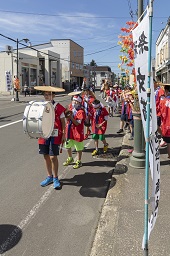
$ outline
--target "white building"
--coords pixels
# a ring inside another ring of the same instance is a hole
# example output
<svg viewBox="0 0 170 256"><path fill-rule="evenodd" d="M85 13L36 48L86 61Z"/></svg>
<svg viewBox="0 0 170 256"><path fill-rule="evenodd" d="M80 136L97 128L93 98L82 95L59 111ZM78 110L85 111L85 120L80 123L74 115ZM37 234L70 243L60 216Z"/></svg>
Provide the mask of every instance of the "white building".
<svg viewBox="0 0 170 256"><path fill-rule="evenodd" d="M30 48L26 47L18 50L18 77L20 81L20 87L22 92L25 82L29 87L33 87L36 85L42 85L44 84L57 86L62 87L61 78L61 71L60 56L58 53L50 51L45 49L41 52L33 50ZM17 74L17 53L15 49L12 53L0 52L0 92L8 91L7 90L5 73L10 71L13 81Z"/></svg>
<svg viewBox="0 0 170 256"><path fill-rule="evenodd" d="M57 40L53 39L48 43L42 44L28 47L20 48L18 52L18 77L20 81L21 92L22 91L25 83L25 81L30 88L36 85L43 85L43 84L56 86L59 87L68 87L64 89L70 89L70 84L75 83L82 84L83 80L84 49L76 43L69 39ZM7 73L12 75L12 81L16 75L17 77L17 52L15 49L12 53L0 52L0 92L4 92L9 90L9 84L7 84Z"/></svg>
<svg viewBox="0 0 170 256"><path fill-rule="evenodd" d="M157 39L156 44L156 63L155 67L156 75L156 79L164 83L170 83L170 18L169 18L166 26L160 33Z"/></svg>
<svg viewBox="0 0 170 256"><path fill-rule="evenodd" d="M112 78L113 72L112 72L110 67L106 66L95 66L97 67L93 67L92 74L92 82L96 85L94 86L99 86L103 83L101 82L106 79L108 82L112 82Z"/></svg>

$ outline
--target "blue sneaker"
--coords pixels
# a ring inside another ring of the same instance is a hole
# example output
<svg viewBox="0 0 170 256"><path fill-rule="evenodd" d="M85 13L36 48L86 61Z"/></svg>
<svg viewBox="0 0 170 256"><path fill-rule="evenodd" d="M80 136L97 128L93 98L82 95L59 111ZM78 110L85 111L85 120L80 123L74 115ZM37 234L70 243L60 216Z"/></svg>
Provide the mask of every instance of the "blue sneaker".
<svg viewBox="0 0 170 256"><path fill-rule="evenodd" d="M52 183L53 181L53 176L49 176L39 184L43 187L44 187Z"/></svg>
<svg viewBox="0 0 170 256"><path fill-rule="evenodd" d="M53 185L54 189L60 189L61 188L61 184L59 180L57 179L59 178L53 178Z"/></svg>

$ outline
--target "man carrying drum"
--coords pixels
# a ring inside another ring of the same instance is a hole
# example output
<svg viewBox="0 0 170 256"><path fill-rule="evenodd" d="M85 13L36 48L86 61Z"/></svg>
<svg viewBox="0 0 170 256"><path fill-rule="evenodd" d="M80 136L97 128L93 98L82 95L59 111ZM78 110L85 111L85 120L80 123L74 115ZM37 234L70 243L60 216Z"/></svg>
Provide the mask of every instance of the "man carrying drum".
<svg viewBox="0 0 170 256"><path fill-rule="evenodd" d="M41 186L44 187L52 183L53 183L54 190L55 189L60 189L61 187L60 180L59 182L58 175L58 160L59 150L60 144L63 144L65 140L65 113L64 115L65 108L59 103L54 102L55 92L58 92L65 91L64 89L50 86L35 86L34 89L43 91L45 101L49 101L53 103L55 113L54 126L54 130L52 134L48 139L40 138L38 139L39 147L39 154L43 154L47 171L47 178L40 183Z"/></svg>

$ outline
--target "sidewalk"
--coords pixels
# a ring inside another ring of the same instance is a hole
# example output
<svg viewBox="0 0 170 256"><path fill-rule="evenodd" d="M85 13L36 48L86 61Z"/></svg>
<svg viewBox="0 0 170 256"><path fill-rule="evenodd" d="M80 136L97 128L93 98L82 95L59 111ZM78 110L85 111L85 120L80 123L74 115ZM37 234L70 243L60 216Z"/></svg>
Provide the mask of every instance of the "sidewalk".
<svg viewBox="0 0 170 256"><path fill-rule="evenodd" d="M122 148L119 154L117 163L113 172L111 184L102 210L97 229L90 256L138 256L145 255L142 249L142 242L144 230L144 189L145 169L136 169L129 166L129 158L131 154L128 152L128 148L131 148L133 141L128 140L130 134L125 134L122 140ZM148 255L153 256L170 256L170 245L169 241L170 237L169 233L170 227L170 214L169 216L170 208L169 200L170 188L169 184L170 182L170 161L167 157L166 148L160 149L161 161L161 185L160 190L161 192L158 216L155 226L151 234L149 242L149 248ZM149 218L150 216L150 207L149 205Z"/></svg>

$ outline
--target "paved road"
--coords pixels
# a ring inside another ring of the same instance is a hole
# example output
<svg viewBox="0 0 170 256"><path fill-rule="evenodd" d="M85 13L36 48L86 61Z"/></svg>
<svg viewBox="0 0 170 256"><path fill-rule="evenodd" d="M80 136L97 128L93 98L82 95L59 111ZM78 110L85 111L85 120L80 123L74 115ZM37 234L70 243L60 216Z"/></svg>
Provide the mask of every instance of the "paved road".
<svg viewBox="0 0 170 256"><path fill-rule="evenodd" d="M121 138L114 135L119 126L119 120L117 117L111 118L110 117L107 138L110 147L109 154L93 159L91 155L93 144L91 139L85 141L85 151L83 154L83 167L77 170L73 170L72 167L63 167L62 163L66 158L66 150L59 157L59 177L64 185L61 191L55 191L51 185L43 189L39 184L46 176L43 159L38 153L38 148L37 141L33 139L29 139L23 132L22 125L22 118L25 107L27 101L36 99L40 100L42 96L20 97L20 102L11 102L9 96L0 97L0 139L1 143L0 156L0 193L1 197L0 216L0 255L15 256L80 256L89 255L96 230L99 217L106 195L110 181L112 171L116 162L115 156L118 152L121 142ZM69 96L60 96L56 98L64 105L67 105L69 101Z"/></svg>

